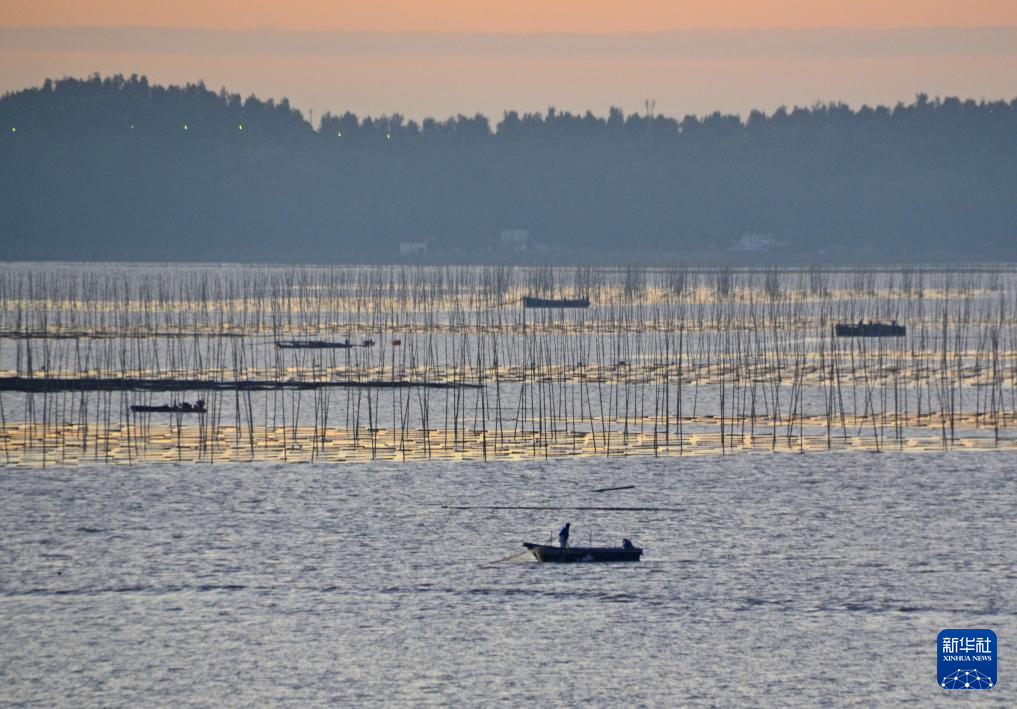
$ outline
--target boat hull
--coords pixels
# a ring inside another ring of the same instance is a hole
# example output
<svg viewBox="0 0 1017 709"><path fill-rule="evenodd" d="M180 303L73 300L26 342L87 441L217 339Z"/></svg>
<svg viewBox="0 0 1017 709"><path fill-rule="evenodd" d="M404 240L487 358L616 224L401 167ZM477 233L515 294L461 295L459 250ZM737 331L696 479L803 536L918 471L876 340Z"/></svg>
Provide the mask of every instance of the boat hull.
<svg viewBox="0 0 1017 709"><path fill-rule="evenodd" d="M570 547L562 548L553 546L528 543L522 545L529 549L540 563L598 563L621 562L638 562L643 552L642 548L604 547Z"/></svg>
<svg viewBox="0 0 1017 709"><path fill-rule="evenodd" d="M835 325L835 333L837 337L906 337L906 327L895 323L890 324L882 323L861 323L859 324L839 324Z"/></svg>
<svg viewBox="0 0 1017 709"><path fill-rule="evenodd" d="M568 299L550 299L538 298L530 296L523 296L523 308L589 308L590 302L588 298Z"/></svg>
<svg viewBox="0 0 1017 709"><path fill-rule="evenodd" d="M131 405L130 410L134 413L166 413L189 414L203 414L207 413L207 409L198 407L185 408L163 405L150 406L146 405Z"/></svg>
<svg viewBox="0 0 1017 709"><path fill-rule="evenodd" d="M358 345L347 342L312 341L289 340L291 341L275 341L276 348L285 349L352 349Z"/></svg>

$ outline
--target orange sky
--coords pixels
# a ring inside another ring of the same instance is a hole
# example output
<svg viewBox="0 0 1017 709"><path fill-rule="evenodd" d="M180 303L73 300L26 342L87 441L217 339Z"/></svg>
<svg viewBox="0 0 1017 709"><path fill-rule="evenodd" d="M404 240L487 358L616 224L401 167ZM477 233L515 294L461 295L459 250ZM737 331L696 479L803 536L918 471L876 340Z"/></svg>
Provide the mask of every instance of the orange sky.
<svg viewBox="0 0 1017 709"><path fill-rule="evenodd" d="M47 78L101 74L146 74L153 82L178 84L204 80L209 87L289 101L306 112L353 110L362 115L398 112L414 118L483 112L497 121L505 109L536 111L548 108L605 114L609 106L642 111L644 98L656 98L657 110L668 115L738 112L837 100L855 105L911 101L916 93L1009 100L1017 96L1017 0L392 0L256 0L216 2L212 0L0 0L0 93L40 84ZM618 37L625 34L680 31L681 35ZM429 30L456 34L429 38L416 34ZM329 39L320 30L352 33ZM264 28L270 32L225 32ZM183 28L180 32L150 28Z"/></svg>
<svg viewBox="0 0 1017 709"><path fill-rule="evenodd" d="M829 27L882 28L948 26L1017 26L1017 0L487 0L287 0L225 0L4 0L0 5L0 26L149 26L170 27L328 29L389 31L440 30L454 32L557 32L608 33L707 28L810 28Z"/></svg>

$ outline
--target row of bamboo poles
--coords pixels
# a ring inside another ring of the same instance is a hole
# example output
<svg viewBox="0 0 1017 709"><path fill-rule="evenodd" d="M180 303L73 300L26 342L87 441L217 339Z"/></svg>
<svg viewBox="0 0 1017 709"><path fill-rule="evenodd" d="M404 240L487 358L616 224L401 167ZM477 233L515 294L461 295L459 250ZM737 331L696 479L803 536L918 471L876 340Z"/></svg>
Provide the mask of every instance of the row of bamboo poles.
<svg viewBox="0 0 1017 709"><path fill-rule="evenodd" d="M6 265L0 275L0 460L11 465L140 460L339 460L525 457L563 455L677 455L755 450L1013 448L1017 397L1017 274L1004 268L767 270L341 267L337 268L56 266ZM833 324L861 320L899 321L909 329L905 338L836 338ZM207 401L207 415L131 413L130 406L199 398ZM590 309L522 309L521 295L590 297ZM377 343L348 349L280 349L275 341L306 338ZM145 388L117 387L126 381L145 381Z"/></svg>

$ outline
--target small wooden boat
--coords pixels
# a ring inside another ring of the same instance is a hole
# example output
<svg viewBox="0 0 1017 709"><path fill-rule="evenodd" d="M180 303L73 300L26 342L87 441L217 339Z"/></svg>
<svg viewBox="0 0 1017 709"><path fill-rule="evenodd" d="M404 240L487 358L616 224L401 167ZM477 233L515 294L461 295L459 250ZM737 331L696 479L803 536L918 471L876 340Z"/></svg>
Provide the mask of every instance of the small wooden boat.
<svg viewBox="0 0 1017 709"><path fill-rule="evenodd" d="M538 561L545 563L617 562L630 562L639 561L643 552L642 548L632 546L620 547L561 547L523 542L523 546L530 550Z"/></svg>
<svg viewBox="0 0 1017 709"><path fill-rule="evenodd" d="M589 298L567 299L547 299L528 296L523 296L523 308L587 308L591 305Z"/></svg>
<svg viewBox="0 0 1017 709"><path fill-rule="evenodd" d="M897 323L895 320L890 323L871 322L865 323L860 321L856 324L835 324L835 333L837 337L904 337L906 334L906 327Z"/></svg>
<svg viewBox="0 0 1017 709"><path fill-rule="evenodd" d="M166 405L132 405L129 409L134 413L167 413L190 414L204 414L208 412L203 403L199 401L197 405L184 404Z"/></svg>

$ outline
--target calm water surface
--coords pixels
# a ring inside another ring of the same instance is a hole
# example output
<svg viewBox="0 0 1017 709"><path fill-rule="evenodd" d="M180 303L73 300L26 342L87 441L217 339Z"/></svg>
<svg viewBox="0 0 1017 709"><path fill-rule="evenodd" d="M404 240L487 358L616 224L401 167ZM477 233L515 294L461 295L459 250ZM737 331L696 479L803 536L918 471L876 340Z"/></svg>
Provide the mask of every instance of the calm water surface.
<svg viewBox="0 0 1017 709"><path fill-rule="evenodd" d="M1017 703L1017 674L1008 674L1016 641L1017 456L1008 453L882 454L849 453L688 459L572 459L541 462L393 464L344 466L200 465L0 471L0 704L49 706L266 705L608 705L932 705ZM951 627L995 629L1002 657L997 688L968 693L942 691L936 684L936 634ZM497 561L518 551L523 540L545 540L571 520L575 540L617 544L626 535L647 549L641 564L560 566ZM442 505L605 506L675 508L668 511L605 512L447 509ZM632 490L596 494L592 488L636 484Z"/></svg>

